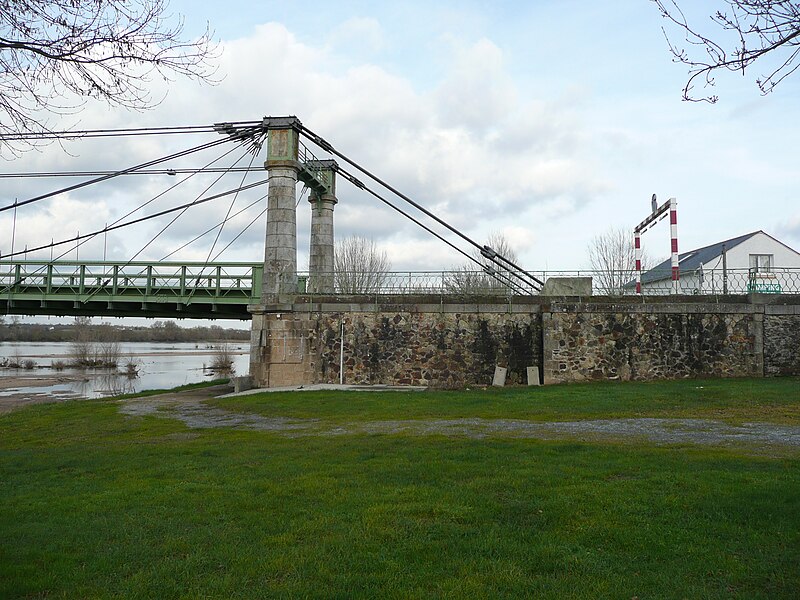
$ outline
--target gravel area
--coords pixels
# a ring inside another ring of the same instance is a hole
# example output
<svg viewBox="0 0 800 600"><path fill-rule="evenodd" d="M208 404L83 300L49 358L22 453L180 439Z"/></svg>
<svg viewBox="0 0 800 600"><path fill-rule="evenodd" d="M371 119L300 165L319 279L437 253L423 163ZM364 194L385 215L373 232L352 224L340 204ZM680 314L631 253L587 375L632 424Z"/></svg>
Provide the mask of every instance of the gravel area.
<svg viewBox="0 0 800 600"><path fill-rule="evenodd" d="M206 404L203 400L223 393L229 389L224 386L119 401L121 413L132 416L154 415L178 420L194 429L222 427L282 433L293 437L306 436L376 435L397 434L477 438L503 437L545 439L628 439L645 440L658 444L732 445L800 447L800 426L760 423L728 424L717 420L652 418L608 419L560 422L538 422L522 420L468 418L371 421L336 424L317 419L292 419L226 411Z"/></svg>

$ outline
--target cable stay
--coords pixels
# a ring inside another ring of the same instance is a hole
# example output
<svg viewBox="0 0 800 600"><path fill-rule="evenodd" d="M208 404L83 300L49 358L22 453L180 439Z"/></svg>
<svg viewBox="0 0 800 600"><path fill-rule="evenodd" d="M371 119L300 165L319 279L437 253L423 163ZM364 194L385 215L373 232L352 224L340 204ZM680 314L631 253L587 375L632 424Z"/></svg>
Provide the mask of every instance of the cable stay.
<svg viewBox="0 0 800 600"><path fill-rule="evenodd" d="M223 222L219 222L214 225L202 233L190 240L184 243L174 250L162 257L158 262L163 262L167 260L175 254L184 249L196 241L200 240L205 236L218 228ZM245 212L266 198L267 196L263 195L229 217L232 219ZM265 213L267 209L265 209L260 213L259 217Z"/></svg>
<svg viewBox="0 0 800 600"><path fill-rule="evenodd" d="M18 251L4 256L4 258L16 256L29 252L34 252L74 242L102 234L153 219L194 206L206 203L216 199L267 184L268 180L265 179L251 184L219 193L209 197L198 200L168 209L131 221L112 226L108 226L90 233L79 235L68 239L39 246L22 251Z"/></svg>
<svg viewBox="0 0 800 600"><path fill-rule="evenodd" d="M198 146L162 157L131 167L63 188L22 201L16 201L10 205L0 207L0 212L13 209L46 199L64 193L85 187L145 168L177 158L183 157L199 151L208 149L231 141L242 140L247 140L260 148L259 137L263 137L264 133L260 127L239 130L222 139L218 139Z"/></svg>
<svg viewBox="0 0 800 600"><path fill-rule="evenodd" d="M154 242L195 204L189 203L168 223L131 257L125 264L126 267L131 263ZM197 196L196 201L198 200L215 185L221 180L225 173L221 174ZM85 304L98 292L110 282L106 281L103 285L87 297L83 302ZM234 201L240 190L247 189L242 187L244 177L239 187L234 190ZM233 163L235 164L249 152L249 149ZM140 274L144 273L144 269L138 273ZM231 150L224 155L230 154ZM250 165L253 159L251 159Z"/></svg>
<svg viewBox="0 0 800 600"><path fill-rule="evenodd" d="M196 173L192 173L175 183L149 200L141 204L115 220L110 226L114 226L130 216L141 210L187 181L193 177ZM51 257L51 262L58 260L69 254L88 242L101 233L105 233L109 229L105 229L78 241L75 246L64 251L58 256L54 258ZM239 146L230 149L218 157L208 162L201 170L207 168L223 159L235 151ZM220 175L195 198L200 198L205 193L213 187L221 179ZM46 265L43 265L30 274L30 276L37 275L45 270ZM155 238L153 238L145 247L141 249L129 260L128 264L134 260ZM230 167L217 169L223 174L228 172L234 166L228 166ZM246 151L233 163L234 165L245 156L247 155L248 151ZM12 247L12 252L9 256L13 256L19 253L13 253L13 244ZM52 251L53 246L52 241L49 247ZM165 229L154 237L158 237ZM174 219L167 227L176 221Z"/></svg>
<svg viewBox="0 0 800 600"><path fill-rule="evenodd" d="M205 260L204 264L199 273L198 277L202 277L211 259L215 247L223 231L225 226L230 218L230 214L236 202L239 192L237 191L233 196L233 197L223 220L220 224L217 233ZM247 177L247 171L242 176L239 186L240 189L243 185ZM257 153L252 153L252 155L248 167L251 167ZM197 288L193 288L188 296L190 301Z"/></svg>
<svg viewBox="0 0 800 600"><path fill-rule="evenodd" d="M221 250L212 258L212 261L215 261L248 230L253 225L262 217L266 214L267 210L266 205L257 216L246 226ZM267 195L264 195L255 202L253 204L259 202L267 197ZM252 204L248 206L248 208L253 205Z"/></svg>
<svg viewBox="0 0 800 600"><path fill-rule="evenodd" d="M300 125L301 133L323 150L342 159L353 167L402 199L477 249L483 257L495 264L517 280L521 289L530 288L535 292L540 291L544 283L515 263L497 252L487 245L481 245L398 190L334 148L331 144L305 126ZM362 188L366 189L360 181Z"/></svg>

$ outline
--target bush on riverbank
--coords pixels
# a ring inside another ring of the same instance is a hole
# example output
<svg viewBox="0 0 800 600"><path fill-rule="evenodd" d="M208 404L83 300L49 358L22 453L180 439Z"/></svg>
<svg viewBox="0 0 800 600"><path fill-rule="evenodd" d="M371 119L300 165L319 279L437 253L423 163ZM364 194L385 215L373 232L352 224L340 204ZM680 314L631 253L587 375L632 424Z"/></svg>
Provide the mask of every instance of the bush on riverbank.
<svg viewBox="0 0 800 600"><path fill-rule="evenodd" d="M18 356L8 358L6 357L0 358L0 368L33 370L38 365L34 360L27 358L23 358Z"/></svg>
<svg viewBox="0 0 800 600"><path fill-rule="evenodd" d="M229 345L225 344L220 344L213 347L214 352L212 362L209 368L215 373L229 374L234 371L234 355Z"/></svg>
<svg viewBox="0 0 800 600"><path fill-rule="evenodd" d="M75 339L72 343L72 366L79 368L102 368L115 369L119 363L121 351L119 339L119 332L109 324L102 324L98 326L92 326L89 318L81 317L75 319L74 328Z"/></svg>

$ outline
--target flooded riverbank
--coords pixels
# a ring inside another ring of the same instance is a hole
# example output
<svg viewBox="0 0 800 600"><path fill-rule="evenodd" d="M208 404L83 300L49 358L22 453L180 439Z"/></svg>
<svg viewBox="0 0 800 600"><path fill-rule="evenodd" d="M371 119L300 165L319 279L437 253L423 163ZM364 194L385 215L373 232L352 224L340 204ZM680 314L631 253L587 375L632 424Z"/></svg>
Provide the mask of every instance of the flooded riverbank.
<svg viewBox="0 0 800 600"><path fill-rule="evenodd" d="M210 369L217 351L212 344L182 343L156 343L136 342L120 344L120 357L117 369L80 369L64 366L70 363L72 351L71 343L45 342L2 342L0 346L0 363L21 364L31 368L0 368L0 412L14 404L28 404L72 398L95 398L142 391L148 389L165 389L215 378L220 376ZM248 347L241 341L226 345L233 363L234 374L248 373ZM136 376L130 377L125 366L135 364Z"/></svg>

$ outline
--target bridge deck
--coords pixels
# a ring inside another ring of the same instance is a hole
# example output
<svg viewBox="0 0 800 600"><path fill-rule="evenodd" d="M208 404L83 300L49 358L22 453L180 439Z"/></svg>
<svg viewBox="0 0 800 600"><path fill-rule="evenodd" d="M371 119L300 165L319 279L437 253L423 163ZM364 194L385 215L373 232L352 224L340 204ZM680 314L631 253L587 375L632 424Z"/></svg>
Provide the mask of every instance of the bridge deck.
<svg viewBox="0 0 800 600"><path fill-rule="evenodd" d="M59 316L137 316L167 318L219 318L250 319L246 305L259 302L263 268L262 264L240 263L174 263L71 261L0 261L0 314L54 315Z"/></svg>

